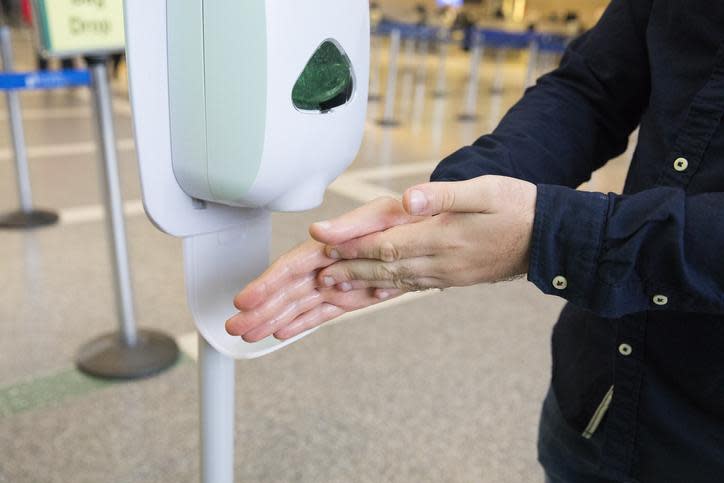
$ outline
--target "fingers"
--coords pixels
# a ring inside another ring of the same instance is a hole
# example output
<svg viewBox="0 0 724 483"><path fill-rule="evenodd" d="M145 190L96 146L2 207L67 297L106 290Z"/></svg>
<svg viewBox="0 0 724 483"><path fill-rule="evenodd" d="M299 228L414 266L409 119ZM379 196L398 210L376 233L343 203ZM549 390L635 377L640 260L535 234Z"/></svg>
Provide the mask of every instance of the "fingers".
<svg viewBox="0 0 724 483"><path fill-rule="evenodd" d="M324 245L311 240L304 243L281 257L273 264L258 278L243 289L234 299L234 305L238 310L245 311L258 307L296 279L315 272L319 269L327 266L336 261L325 256Z"/></svg>
<svg viewBox="0 0 724 483"><path fill-rule="evenodd" d="M339 245L326 247L325 252L329 258L338 259L369 259L387 262L394 262L399 260L432 255L434 251L436 233L427 231L428 225L424 222L397 226L380 233L376 233L352 240Z"/></svg>
<svg viewBox="0 0 724 483"><path fill-rule="evenodd" d="M243 310L238 314L226 321L226 329L229 334L240 336L268 321L276 321L282 313L286 313L290 310L297 310L287 315L292 319L310 308L307 305L320 298L319 292L317 290L316 274L313 273L294 281L278 291L261 304L251 309ZM321 303L320 299L316 303Z"/></svg>
<svg viewBox="0 0 724 483"><path fill-rule="evenodd" d="M333 305L342 309L342 313L366 307L401 295L402 291L398 290L376 290L372 289L354 290L347 292L341 292L335 289L327 289L317 290L314 286L314 279L299 285L296 291L290 290L286 297L277 297L261 307L248 312L242 312L229 319L226 324L227 332L231 335L240 336L247 342L257 342L282 329L294 321L299 317L323 304Z"/></svg>
<svg viewBox="0 0 724 483"><path fill-rule="evenodd" d="M330 304L324 303L303 314L288 325L274 333L275 337L280 340L287 340L301 333L314 328L320 325L344 314L344 310L336 306Z"/></svg>
<svg viewBox="0 0 724 483"><path fill-rule="evenodd" d="M390 197L384 197L375 200L337 218L332 220L315 223L310 227L310 234L315 240L328 245L336 245L372 233L382 231L397 225L418 221L418 217L412 217L404 210L400 201Z"/></svg>
<svg viewBox="0 0 724 483"><path fill-rule="evenodd" d="M332 320L346 313L373 305L403 295L403 290L366 289L347 293L331 290L324 295L327 302L301 315L290 324L274 333L275 337L280 340L286 340Z"/></svg>
<svg viewBox="0 0 724 483"><path fill-rule="evenodd" d="M280 312L273 317L248 330L241 334L243 340L251 343L260 341L271 335L282 328L286 327L300 315L315 309L321 305L323 305L321 297L318 292L309 294L303 298L290 304Z"/></svg>
<svg viewBox="0 0 724 483"><path fill-rule="evenodd" d="M486 212L496 201L496 184L493 176L483 176L475 179L456 182L438 182L419 185L408 189L403 195L403 205L408 214L419 216L430 216L445 212L462 212L481 213Z"/></svg>
<svg viewBox="0 0 724 483"><path fill-rule="evenodd" d="M440 281L426 274L434 273L430 257L419 257L390 263L373 260L349 260L341 261L320 271L318 279L321 284L326 287L338 286L343 291L352 289L352 283L356 281L355 287L374 287L382 289L390 289L395 288L407 291L417 291L440 287Z"/></svg>

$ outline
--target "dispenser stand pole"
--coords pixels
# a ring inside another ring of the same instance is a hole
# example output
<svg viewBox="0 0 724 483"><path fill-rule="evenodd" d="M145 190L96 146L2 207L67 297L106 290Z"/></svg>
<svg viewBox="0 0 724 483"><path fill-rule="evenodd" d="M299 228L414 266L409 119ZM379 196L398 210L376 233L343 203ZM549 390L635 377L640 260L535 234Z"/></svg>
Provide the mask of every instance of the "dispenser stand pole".
<svg viewBox="0 0 724 483"><path fill-rule="evenodd" d="M222 354L215 349L199 334L198 339L198 366L200 397L200 437L201 483L234 483L234 434L235 412L235 360Z"/></svg>

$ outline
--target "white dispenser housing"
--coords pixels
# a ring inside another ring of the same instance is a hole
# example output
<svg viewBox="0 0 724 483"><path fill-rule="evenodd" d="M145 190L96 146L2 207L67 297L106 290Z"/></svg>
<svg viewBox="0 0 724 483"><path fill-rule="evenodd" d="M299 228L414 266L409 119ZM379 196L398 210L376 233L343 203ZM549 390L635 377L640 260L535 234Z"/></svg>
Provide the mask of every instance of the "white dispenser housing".
<svg viewBox="0 0 724 483"><path fill-rule="evenodd" d="M359 148L367 105L366 70L368 24L359 20L367 17L366 2L343 0L175 0L167 4L169 94L171 141L174 173L182 189L192 197L234 206L268 207L274 210L295 211L320 205L326 187L351 163ZM317 106L294 101L294 93L301 97L322 99ZM319 86L306 86L309 80L318 82Z"/></svg>
<svg viewBox="0 0 724 483"><path fill-rule="evenodd" d="M368 0L125 0L127 52L136 142L146 212L155 225L167 233L183 238L188 301L200 334L218 351L234 358L255 358L289 343L270 338L252 345L225 333L224 321L235 312L232 303L234 294L267 267L270 230L270 210L293 211L309 209L321 203L325 189L355 158L363 136L368 90L369 62L369 17ZM323 66L330 63L331 75L304 77L308 66Z"/></svg>

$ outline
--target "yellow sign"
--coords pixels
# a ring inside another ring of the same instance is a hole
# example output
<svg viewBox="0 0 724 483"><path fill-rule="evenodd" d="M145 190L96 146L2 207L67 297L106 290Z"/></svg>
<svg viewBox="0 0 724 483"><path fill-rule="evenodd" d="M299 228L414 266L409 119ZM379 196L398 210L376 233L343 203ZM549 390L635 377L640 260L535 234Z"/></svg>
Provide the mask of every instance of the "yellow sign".
<svg viewBox="0 0 724 483"><path fill-rule="evenodd" d="M85 54L119 52L124 49L125 43L123 13L123 0L35 0L35 22L43 49L49 55L61 56L67 54Z"/></svg>

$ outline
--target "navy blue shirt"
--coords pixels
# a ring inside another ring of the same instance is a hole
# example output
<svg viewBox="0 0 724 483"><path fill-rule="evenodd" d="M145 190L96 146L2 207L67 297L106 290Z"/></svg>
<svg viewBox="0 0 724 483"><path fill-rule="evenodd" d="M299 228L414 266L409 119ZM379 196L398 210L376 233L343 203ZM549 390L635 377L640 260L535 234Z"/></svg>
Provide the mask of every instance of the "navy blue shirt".
<svg viewBox="0 0 724 483"><path fill-rule="evenodd" d="M569 300L553 333L553 389L566 422L587 438L599 428L606 433L599 464L610 478L619 481L695 483L724 482L724 124L724 2L712 0L613 0L599 24L571 44L557 70L541 78L506 115L496 130L445 159L433 173L432 180L462 180L488 174L504 175L532 181L539 187L528 278L543 291ZM607 161L625 151L630 134L639 126L638 143L622 195L574 191Z"/></svg>

